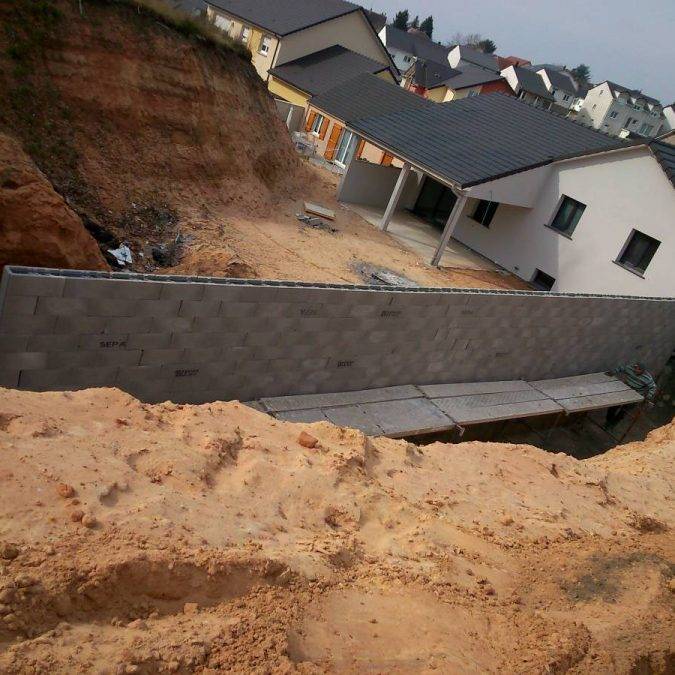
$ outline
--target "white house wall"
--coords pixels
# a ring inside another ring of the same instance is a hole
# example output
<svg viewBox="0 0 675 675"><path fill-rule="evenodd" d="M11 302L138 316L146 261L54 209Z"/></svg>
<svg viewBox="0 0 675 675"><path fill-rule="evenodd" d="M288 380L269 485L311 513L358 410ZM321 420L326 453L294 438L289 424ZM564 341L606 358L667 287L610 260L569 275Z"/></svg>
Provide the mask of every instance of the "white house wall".
<svg viewBox="0 0 675 675"><path fill-rule="evenodd" d="M632 151L599 155L553 165L534 208L524 208L503 204L499 206L489 230L467 216L461 219L453 234L455 238L529 282L537 268L556 279L553 291L580 293L607 293L652 296L675 296L675 190L659 165L645 147ZM661 244L642 278L614 263L634 228L659 240ZM571 239L548 227L563 194L587 205ZM466 212L471 215L475 207L470 205Z"/></svg>
<svg viewBox="0 0 675 675"><path fill-rule="evenodd" d="M339 43L346 48L372 59L386 66L390 65L386 49L367 22L365 16L360 12L354 12L286 36L280 42L275 65L280 65Z"/></svg>
<svg viewBox="0 0 675 675"><path fill-rule="evenodd" d="M528 171L515 174L466 189L466 193L470 197L518 206L531 207L536 203L540 192L551 171L550 165Z"/></svg>

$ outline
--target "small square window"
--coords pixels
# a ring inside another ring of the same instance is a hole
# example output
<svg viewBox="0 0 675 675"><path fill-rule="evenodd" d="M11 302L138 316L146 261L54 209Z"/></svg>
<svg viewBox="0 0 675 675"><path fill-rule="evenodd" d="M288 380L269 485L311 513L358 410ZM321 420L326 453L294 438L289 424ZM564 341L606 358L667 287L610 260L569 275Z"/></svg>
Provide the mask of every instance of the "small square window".
<svg viewBox="0 0 675 675"><path fill-rule="evenodd" d="M551 291L552 288L556 281L556 279L549 275L538 269L536 269L532 279L532 284L536 289L544 291Z"/></svg>
<svg viewBox="0 0 675 675"><path fill-rule="evenodd" d="M551 228L560 232L568 236L572 235L586 207L584 204L567 196L563 196L563 198L559 205L558 209L550 225Z"/></svg>
<svg viewBox="0 0 675 675"><path fill-rule="evenodd" d="M476 207L471 218L485 227L488 228L500 203L487 200L480 200L476 206Z"/></svg>
<svg viewBox="0 0 675 675"><path fill-rule="evenodd" d="M259 49L260 54L267 55L269 52L271 44L271 36L266 35L262 37Z"/></svg>
<svg viewBox="0 0 675 675"><path fill-rule="evenodd" d="M659 247L661 242L650 236L636 230L633 230L617 261L621 265L642 275L646 270L656 252Z"/></svg>
<svg viewBox="0 0 675 675"><path fill-rule="evenodd" d="M250 28L246 26L243 26L242 29L240 37L241 41L245 44L249 44L248 43L250 36Z"/></svg>
<svg viewBox="0 0 675 675"><path fill-rule="evenodd" d="M616 111L612 111L609 116L610 118L614 119L618 116L618 112Z"/></svg>

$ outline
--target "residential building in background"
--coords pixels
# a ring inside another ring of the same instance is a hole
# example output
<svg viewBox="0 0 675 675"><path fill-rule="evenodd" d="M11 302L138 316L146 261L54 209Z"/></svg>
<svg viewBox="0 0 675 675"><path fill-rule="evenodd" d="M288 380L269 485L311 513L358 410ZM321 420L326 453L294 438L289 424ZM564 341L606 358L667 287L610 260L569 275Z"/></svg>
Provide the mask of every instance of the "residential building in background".
<svg viewBox="0 0 675 675"><path fill-rule="evenodd" d="M549 91L543 78L536 72L528 68L517 66L509 66L500 73L505 78L515 95L526 102L549 111L555 102L554 94Z"/></svg>
<svg viewBox="0 0 675 675"><path fill-rule="evenodd" d="M582 122L604 132L617 136L637 135L647 137L654 137L667 128L667 124L661 104L658 100L644 94L640 91L628 88L609 81L605 81L590 88L579 110L577 119Z"/></svg>
<svg viewBox="0 0 675 675"><path fill-rule="evenodd" d="M396 66L402 73L408 70L417 59L425 59L441 64L447 63L450 48L434 42L424 33L418 30L412 29L406 31L387 25L379 31L379 36L389 52Z"/></svg>
<svg viewBox="0 0 675 675"><path fill-rule="evenodd" d="M668 105L663 108L664 122L665 129L669 131L671 130L675 130L675 103L671 103L673 104Z"/></svg>
<svg viewBox="0 0 675 675"><path fill-rule="evenodd" d="M381 64L390 69L393 78L398 79L399 73L386 48L379 38L367 12L363 8L342 0L312 0L311 4L303 0L208 0L207 15L212 22L251 50L253 64L262 78L267 80L270 91L291 103L297 103L304 98L295 88L269 74L272 69L336 45Z"/></svg>
<svg viewBox="0 0 675 675"><path fill-rule="evenodd" d="M542 64L530 66L530 69L539 75L543 81L547 89L554 97L553 107L558 112L566 113L573 109L574 104L580 96L580 92L579 87L570 73L564 69L555 66Z"/></svg>

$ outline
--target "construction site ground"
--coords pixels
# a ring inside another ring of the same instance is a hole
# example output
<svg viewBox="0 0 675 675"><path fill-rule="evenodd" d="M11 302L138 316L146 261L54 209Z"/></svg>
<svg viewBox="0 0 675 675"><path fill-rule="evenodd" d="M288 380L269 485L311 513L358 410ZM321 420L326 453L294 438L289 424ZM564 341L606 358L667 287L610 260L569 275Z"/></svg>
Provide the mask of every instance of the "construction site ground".
<svg viewBox="0 0 675 675"><path fill-rule="evenodd" d="M418 446L403 440L375 438L324 423L305 425L280 422L235 402L199 406L145 405L117 390L96 389L74 393L34 393L3 390L0 396L0 555L0 673L152 673L156 672L357 673L669 673L674 665L673 467L675 436L673 424L652 432L646 441L616 448L599 457L582 461L527 445L472 442Z"/></svg>

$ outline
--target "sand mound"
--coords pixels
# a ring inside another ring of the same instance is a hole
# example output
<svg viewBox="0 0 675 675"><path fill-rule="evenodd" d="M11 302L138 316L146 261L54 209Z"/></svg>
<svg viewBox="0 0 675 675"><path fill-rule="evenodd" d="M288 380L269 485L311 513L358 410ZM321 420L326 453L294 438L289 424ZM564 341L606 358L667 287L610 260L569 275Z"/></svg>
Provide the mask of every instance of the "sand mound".
<svg viewBox="0 0 675 675"><path fill-rule="evenodd" d="M666 672L673 663L672 529L675 522L671 480L675 450L673 428L657 430L644 444L632 444L585 463L528 446L472 443L418 447L403 441L367 438L362 433L325 424L299 425L279 422L235 402L200 406L146 405L115 389L41 394L3 390L0 396L0 615L0 671L7 672L269 672ZM318 439L313 449L297 443L302 430Z"/></svg>

